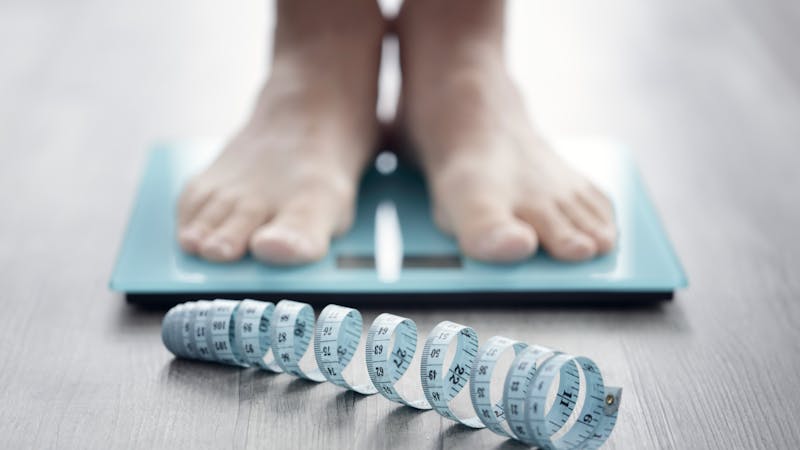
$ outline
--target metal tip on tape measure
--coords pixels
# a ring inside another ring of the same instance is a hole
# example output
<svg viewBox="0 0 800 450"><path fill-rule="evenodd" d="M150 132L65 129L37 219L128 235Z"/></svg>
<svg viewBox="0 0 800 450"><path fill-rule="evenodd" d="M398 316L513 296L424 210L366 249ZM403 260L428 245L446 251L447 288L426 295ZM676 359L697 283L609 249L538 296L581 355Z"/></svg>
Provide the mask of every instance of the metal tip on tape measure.
<svg viewBox="0 0 800 450"><path fill-rule="evenodd" d="M315 382L327 381L365 395L379 393L388 399L418 409L433 409L443 416L472 428L488 428L497 434L545 449L592 449L600 447L609 437L616 423L622 388L605 386L599 368L588 358L574 356L536 345L530 345L496 335L480 346L477 334L472 328L448 321L440 322L425 339L420 364L421 392L414 397L400 389L399 382L406 374L417 350L417 326L411 319L386 313L379 315L368 329L365 346L366 374L362 383L356 383L343 373L360 347L363 321L358 310L337 305L327 305L315 321L314 309L308 304L287 300L275 304L253 300L235 301L218 299L183 303L168 310L162 324L162 339L168 350L178 357L211 361L243 367L254 367L275 372L284 372ZM493 372L502 355L513 351L513 361L505 376L501 399L492 399ZM467 385L475 416L461 417L451 407L451 402ZM301 368L300 362L312 342L316 368ZM455 341L455 352L449 349Z"/></svg>

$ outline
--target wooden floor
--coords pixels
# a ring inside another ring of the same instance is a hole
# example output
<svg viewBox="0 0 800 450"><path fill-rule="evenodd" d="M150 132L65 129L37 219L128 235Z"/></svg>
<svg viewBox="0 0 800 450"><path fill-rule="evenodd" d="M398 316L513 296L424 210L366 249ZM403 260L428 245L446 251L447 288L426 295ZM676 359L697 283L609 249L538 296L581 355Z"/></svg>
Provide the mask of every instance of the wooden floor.
<svg viewBox="0 0 800 450"><path fill-rule="evenodd" d="M332 386L173 359L160 343L160 312L137 311L106 287L149 142L163 137L225 136L243 119L268 63L266 37L271 15L263 1L160 0L4 0L0 5L0 304L0 447L7 448L455 448L518 448L488 431L471 432L431 413L415 413L376 396L363 399ZM648 185L692 283L672 302L648 309L576 308L392 310L414 318L425 331L444 318L473 325L483 337L499 333L593 357L604 370L607 381L625 388L619 420L607 448L796 448L800 440L800 101L800 3L789 0L675 0L670 2L539 0L514 2L509 13L511 65L542 128L553 135L611 135L633 146Z"/></svg>

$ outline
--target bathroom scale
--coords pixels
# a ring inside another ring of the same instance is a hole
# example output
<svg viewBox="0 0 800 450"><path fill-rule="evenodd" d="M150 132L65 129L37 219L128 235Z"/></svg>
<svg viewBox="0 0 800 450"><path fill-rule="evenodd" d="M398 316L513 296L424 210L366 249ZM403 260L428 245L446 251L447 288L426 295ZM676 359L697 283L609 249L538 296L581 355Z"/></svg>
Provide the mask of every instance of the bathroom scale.
<svg viewBox="0 0 800 450"><path fill-rule="evenodd" d="M208 165L221 148L220 142L169 142L158 144L150 151L134 206L110 282L111 289L125 294L129 302L161 304L204 298L242 298L277 299L284 296L310 302L335 299L340 303L380 302L421 303L435 305L473 303L489 305L499 302L526 303L544 301L610 302L623 303L671 299L675 290L687 286L686 277L645 189L630 151L620 144L604 139L576 139L555 142L556 149L609 195L614 204L619 231L617 247L610 253L585 262L563 262L552 259L542 250L526 261L513 264L493 264L476 261L461 255L455 240L439 231L433 222L424 179L414 167L388 152L380 153L361 181L355 223L350 231L332 242L328 256L316 263L292 267L268 265L249 257L232 263L213 263L181 252L176 239L176 202L185 180Z"/></svg>

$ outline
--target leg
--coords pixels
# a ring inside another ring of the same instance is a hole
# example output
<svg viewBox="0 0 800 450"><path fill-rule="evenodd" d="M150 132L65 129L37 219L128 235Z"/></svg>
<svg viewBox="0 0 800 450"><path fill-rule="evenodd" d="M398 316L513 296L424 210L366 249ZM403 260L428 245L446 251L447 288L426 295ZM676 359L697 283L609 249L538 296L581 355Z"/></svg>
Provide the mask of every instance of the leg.
<svg viewBox="0 0 800 450"><path fill-rule="evenodd" d="M463 252L474 258L491 261L513 261L529 257L540 244L554 257L566 260L582 260L610 250L617 239L612 207L608 199L585 178L562 161L535 132L504 65L503 46L504 3L500 1L468 0L406 0L397 20L403 75L403 92L397 120L418 156L431 186L437 222L444 230L456 234Z"/></svg>
<svg viewBox="0 0 800 450"><path fill-rule="evenodd" d="M375 116L378 70L384 21L374 0L348 0L332 2L321 0L278 0L272 73L264 86L249 120L231 140L215 162L186 186L179 201L179 242L185 251L216 261L229 261L241 258L248 249L260 260L281 264L302 263L318 259L325 255L332 235L345 231L351 222L358 179L378 140L378 126Z"/></svg>

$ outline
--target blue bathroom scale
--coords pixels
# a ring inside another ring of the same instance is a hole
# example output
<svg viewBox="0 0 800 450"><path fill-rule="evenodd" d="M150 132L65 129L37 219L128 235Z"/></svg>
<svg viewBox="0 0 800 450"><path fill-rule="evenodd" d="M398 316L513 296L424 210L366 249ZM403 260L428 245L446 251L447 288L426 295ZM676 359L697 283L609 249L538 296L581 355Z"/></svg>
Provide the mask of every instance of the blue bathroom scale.
<svg viewBox="0 0 800 450"><path fill-rule="evenodd" d="M630 152L614 142L592 139L556 142L557 150L594 180L613 199L620 231L618 245L612 253L581 263L557 262L542 251L523 263L496 265L479 262L460 255L456 241L440 232L433 223L424 181L418 172L389 153L382 153L364 177L359 194L356 221L349 233L333 241L329 254L319 262L297 267L269 266L249 257L233 263L213 263L182 253L175 239L175 204L184 182L211 162L221 146L213 142L176 142L157 145L150 153L134 207L110 283L112 289L126 294L129 301L160 304L202 298L254 298L275 299L284 296L313 301L320 297L347 303L397 300L401 302L472 302L489 305L497 302L584 301L637 302L672 298L674 290L687 286L686 277L646 193Z"/></svg>

